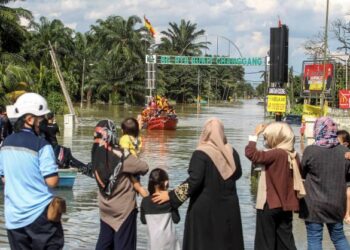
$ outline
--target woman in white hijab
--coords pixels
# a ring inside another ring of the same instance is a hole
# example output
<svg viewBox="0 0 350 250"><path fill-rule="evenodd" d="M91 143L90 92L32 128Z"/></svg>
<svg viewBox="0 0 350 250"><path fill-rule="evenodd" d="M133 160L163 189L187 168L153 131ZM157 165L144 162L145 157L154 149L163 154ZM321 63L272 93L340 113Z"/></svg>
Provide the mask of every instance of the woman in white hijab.
<svg viewBox="0 0 350 250"><path fill-rule="evenodd" d="M202 249L200 250L225 249L239 250L244 249L241 219L239 204L236 188L236 180L240 178L242 173L239 155L226 140L223 123L218 118L211 118L205 124L201 134L198 146L192 155L188 171L189 175L188 179L179 186L170 192L164 192L155 194L153 198L153 202L162 203L170 200L171 205L175 208L179 207L189 198L191 198L186 217L183 244L183 250Z"/></svg>

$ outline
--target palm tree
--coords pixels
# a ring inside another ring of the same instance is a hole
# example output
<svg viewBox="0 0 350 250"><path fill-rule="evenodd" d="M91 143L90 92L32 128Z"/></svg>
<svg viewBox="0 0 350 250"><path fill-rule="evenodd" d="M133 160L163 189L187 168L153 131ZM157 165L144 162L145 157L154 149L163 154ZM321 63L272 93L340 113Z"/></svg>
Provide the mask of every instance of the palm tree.
<svg viewBox="0 0 350 250"><path fill-rule="evenodd" d="M26 37L27 32L25 28L20 23L20 18L24 18L30 21L33 18L31 12L22 8L10 8L5 5L12 1L17 1L15 0L0 0L0 51L4 51L14 53L19 52L20 48Z"/></svg>
<svg viewBox="0 0 350 250"><path fill-rule="evenodd" d="M161 38L161 43L159 46L159 50L164 50L173 52L181 55L185 55L194 56L202 54L201 49L208 49L207 45L211 42L195 42L199 37L205 34L205 31L202 29L197 32L197 24L186 21L182 19L179 25L174 22L169 23L170 27L165 31L160 32L165 36Z"/></svg>
<svg viewBox="0 0 350 250"><path fill-rule="evenodd" d="M119 16L111 16L104 20L97 20L97 25L93 25L91 29L91 34L93 37L93 43L92 47L95 52L95 56L94 60L99 62L92 73L93 80L98 85L96 89L98 93L111 102L113 95L116 98L121 95L128 96L133 95L127 91L139 91L138 87L127 88L126 85L131 84L135 85L143 84L143 80L136 81L144 78L144 66L145 46L147 42L143 28L136 28L137 24L141 23L141 19L136 16L131 16L126 20Z"/></svg>
<svg viewBox="0 0 350 250"><path fill-rule="evenodd" d="M30 32L31 36L27 43L25 44L26 58L33 60L38 67L42 63L48 67L51 65L51 59L49 53L49 41L51 42L55 50L58 61L59 61L64 69L68 68L68 64L74 57L74 44L73 39L74 31L67 27L65 27L62 21L55 19L51 21L45 17L41 17L39 23L32 22L30 27L34 30Z"/></svg>

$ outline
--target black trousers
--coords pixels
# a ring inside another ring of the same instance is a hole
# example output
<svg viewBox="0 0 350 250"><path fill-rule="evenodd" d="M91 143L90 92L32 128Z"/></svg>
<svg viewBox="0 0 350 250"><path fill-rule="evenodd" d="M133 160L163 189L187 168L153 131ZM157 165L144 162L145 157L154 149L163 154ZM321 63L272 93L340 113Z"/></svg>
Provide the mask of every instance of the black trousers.
<svg viewBox="0 0 350 250"><path fill-rule="evenodd" d="M136 250L136 228L137 208L131 212L117 232L111 227L107 224L101 220L100 223L100 232L98 240L96 246L96 250Z"/></svg>
<svg viewBox="0 0 350 250"><path fill-rule="evenodd" d="M255 246L255 250L296 250L295 243L292 231L292 227L293 213L290 211L284 211L280 208L273 209L269 209L267 203L263 210L257 210L256 223Z"/></svg>
<svg viewBox="0 0 350 250"><path fill-rule="evenodd" d="M51 222L47 220L47 207L42 214L31 224L22 228L7 230L7 234L11 250L30 250L34 249L39 250L55 250L62 249L64 245L64 235L62 225L61 223Z"/></svg>

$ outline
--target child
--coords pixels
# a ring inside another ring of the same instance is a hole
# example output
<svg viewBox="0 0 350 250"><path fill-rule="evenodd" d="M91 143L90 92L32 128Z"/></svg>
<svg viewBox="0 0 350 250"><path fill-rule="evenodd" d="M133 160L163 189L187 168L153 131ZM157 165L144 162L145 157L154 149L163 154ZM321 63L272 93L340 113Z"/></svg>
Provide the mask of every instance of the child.
<svg viewBox="0 0 350 250"><path fill-rule="evenodd" d="M136 119L132 118L127 118L122 122L121 126L123 135L120 139L119 143L120 147L129 151L132 155L137 156L141 152L141 148L142 144L139 134L140 128L139 130L139 125ZM133 184L135 191L136 191L143 197L144 197L148 196L148 192L144 189L140 183L138 176L131 176L130 178Z"/></svg>
<svg viewBox="0 0 350 250"><path fill-rule="evenodd" d="M180 246L178 241L176 237L176 231L173 222L177 224L180 220L180 216L178 210L171 207L170 202L168 202L161 204L157 204L152 202L152 194L162 191L166 191L168 189L169 181L168 174L163 169L157 168L152 170L149 176L149 180L148 189L150 195L142 200L141 205L141 221L143 224L147 224L148 230L149 241L149 245L148 249L153 250L167 249L168 250L179 250Z"/></svg>
<svg viewBox="0 0 350 250"><path fill-rule="evenodd" d="M350 134L345 130L339 130L337 133L337 138L340 144L341 144L349 148L350 146ZM347 202L346 211L345 215L344 220L347 224L350 224L350 184L348 181L347 183L347 192L346 190L347 198ZM347 160L348 158L348 152L346 155Z"/></svg>

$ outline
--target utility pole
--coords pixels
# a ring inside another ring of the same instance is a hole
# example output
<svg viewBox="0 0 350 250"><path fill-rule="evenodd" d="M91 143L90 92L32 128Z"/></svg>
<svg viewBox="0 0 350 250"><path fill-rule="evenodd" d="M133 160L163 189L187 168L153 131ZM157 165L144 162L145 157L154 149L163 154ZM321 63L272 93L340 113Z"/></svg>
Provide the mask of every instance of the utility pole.
<svg viewBox="0 0 350 250"><path fill-rule="evenodd" d="M325 85L325 81L326 67L327 53L328 43L327 45L328 35L328 24L329 6L329 0L327 0L326 15L325 25L324 44L324 49L323 54L324 52L323 59L323 67L322 86L322 90L320 100L320 105L322 111L324 107L325 97L325 89L324 91Z"/></svg>
<svg viewBox="0 0 350 250"><path fill-rule="evenodd" d="M86 61L84 56L83 63L82 75L81 88L81 97L80 108L83 108L83 104L84 92L84 85L85 69L85 65Z"/></svg>
<svg viewBox="0 0 350 250"><path fill-rule="evenodd" d="M208 108L210 104L210 99L211 85L211 74L209 80L208 96Z"/></svg>
<svg viewBox="0 0 350 250"><path fill-rule="evenodd" d="M291 66L290 72L290 76L289 80L290 78L291 92L291 108L295 107L294 106L294 85L293 70L293 66Z"/></svg>
<svg viewBox="0 0 350 250"><path fill-rule="evenodd" d="M200 97L200 71L198 68L197 75L197 110L199 110L200 104L200 99L199 101Z"/></svg>
<svg viewBox="0 0 350 250"><path fill-rule="evenodd" d="M61 72L57 61L55 53L50 41L49 40L50 54L51 58L54 66L57 77L61 86L62 91L66 100L70 113L70 114L74 115L75 119L76 124L77 123L79 122L77 116L76 116L74 108L68 92L66 86Z"/></svg>

